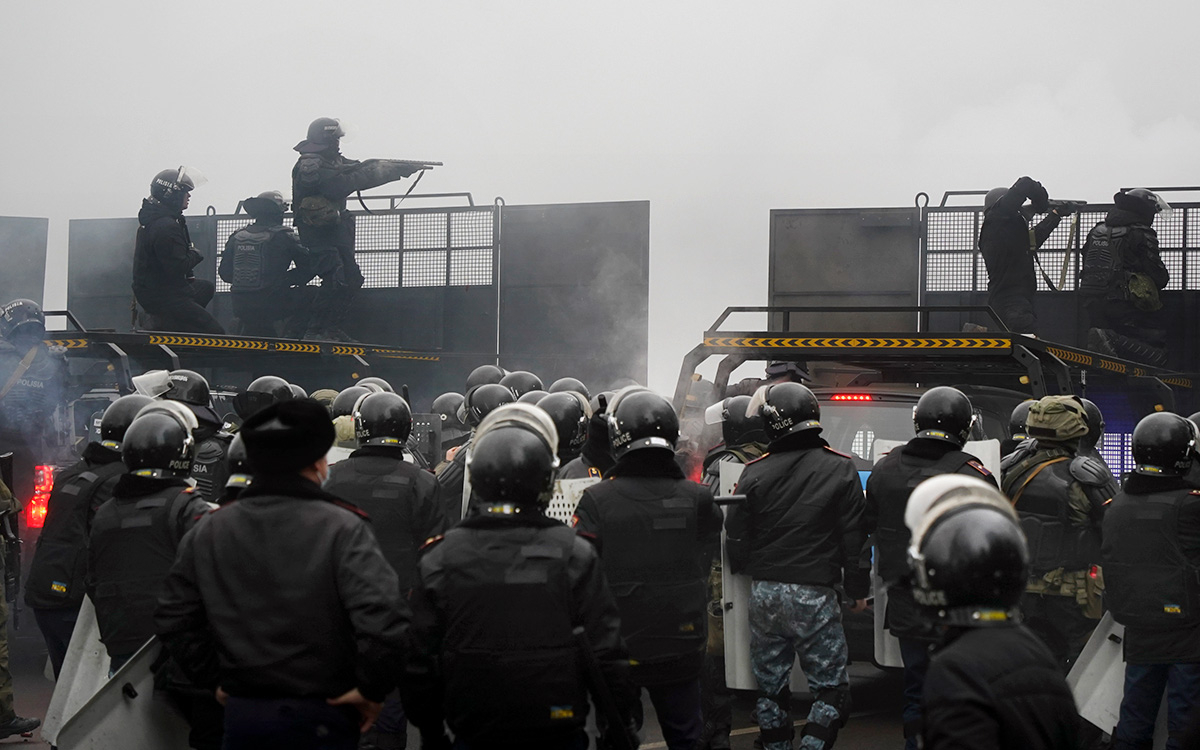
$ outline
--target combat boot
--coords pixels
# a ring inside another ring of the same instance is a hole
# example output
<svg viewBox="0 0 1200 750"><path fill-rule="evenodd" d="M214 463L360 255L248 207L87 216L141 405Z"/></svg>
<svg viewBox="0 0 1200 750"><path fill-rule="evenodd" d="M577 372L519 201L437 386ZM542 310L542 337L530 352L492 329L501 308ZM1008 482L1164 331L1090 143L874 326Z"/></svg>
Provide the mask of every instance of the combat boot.
<svg viewBox="0 0 1200 750"><path fill-rule="evenodd" d="M10 737L15 735L28 736L42 724L39 719L16 716L6 722L0 724L0 739Z"/></svg>

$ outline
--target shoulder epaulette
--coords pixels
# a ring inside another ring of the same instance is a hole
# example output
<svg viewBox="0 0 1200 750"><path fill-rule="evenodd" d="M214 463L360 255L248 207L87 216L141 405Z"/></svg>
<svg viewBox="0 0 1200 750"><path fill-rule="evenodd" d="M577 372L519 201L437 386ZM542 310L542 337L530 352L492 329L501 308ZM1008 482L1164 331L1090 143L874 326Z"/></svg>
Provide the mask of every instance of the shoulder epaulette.
<svg viewBox="0 0 1200 750"><path fill-rule="evenodd" d="M575 530L575 534L580 537L585 539L591 543L596 545L599 541L599 537L595 533L579 530Z"/></svg>
<svg viewBox="0 0 1200 750"><path fill-rule="evenodd" d="M853 460L853 457L845 453L843 453L829 446L824 446L824 449L828 451L844 458Z"/></svg>
<svg viewBox="0 0 1200 750"><path fill-rule="evenodd" d="M1198 490L1192 490L1188 493L1191 495L1198 496L1200 496L1200 489L1196 489Z"/></svg>
<svg viewBox="0 0 1200 750"><path fill-rule="evenodd" d="M980 473L985 476L992 476L992 472L985 467L980 461L970 460L966 464Z"/></svg>
<svg viewBox="0 0 1200 750"><path fill-rule="evenodd" d="M744 465L748 466L752 464L756 463L766 458L772 454L768 452L754 459L749 461Z"/></svg>
<svg viewBox="0 0 1200 750"><path fill-rule="evenodd" d="M440 534L426 539L425 541L419 549L419 551L423 551L434 546L444 539L444 535Z"/></svg>
<svg viewBox="0 0 1200 750"><path fill-rule="evenodd" d="M338 499L331 499L330 502L335 505L351 512L366 520L370 520L370 517L368 513L354 504L344 500Z"/></svg>

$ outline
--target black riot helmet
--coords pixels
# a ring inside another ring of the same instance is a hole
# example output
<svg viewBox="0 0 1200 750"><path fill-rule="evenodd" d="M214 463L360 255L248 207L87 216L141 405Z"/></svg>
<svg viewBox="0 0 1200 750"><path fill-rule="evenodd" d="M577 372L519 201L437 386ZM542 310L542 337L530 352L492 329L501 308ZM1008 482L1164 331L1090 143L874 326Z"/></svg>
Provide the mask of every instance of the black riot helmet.
<svg viewBox="0 0 1200 750"><path fill-rule="evenodd" d="M361 398L373 392L371 389L360 385L355 385L342 390L333 401L331 409L331 416L335 419L342 416L352 415L354 411L354 407Z"/></svg>
<svg viewBox="0 0 1200 750"><path fill-rule="evenodd" d="M308 127L306 139L311 143L325 146L336 145L345 134L339 120L335 118L321 117L311 122Z"/></svg>
<svg viewBox="0 0 1200 750"><path fill-rule="evenodd" d="M359 379L356 383L356 385L365 386L375 386L385 392L395 393L395 390L390 383L382 378L373 376Z"/></svg>
<svg viewBox="0 0 1200 750"><path fill-rule="evenodd" d="M679 420L671 403L661 396L642 386L626 386L614 396L607 410L607 420L611 453L614 460L618 460L635 451L652 449L673 451L679 435Z"/></svg>
<svg viewBox="0 0 1200 750"><path fill-rule="evenodd" d="M759 387L748 406L749 413L757 413L763 418L767 437L772 442L789 435L807 431L820 431L820 408L816 396L803 384L791 382L784 382Z"/></svg>
<svg viewBox="0 0 1200 750"><path fill-rule="evenodd" d="M533 390L523 393L517 400L517 402L524 403L528 403L532 405L538 404L543 397L549 395L547 391L543 390Z"/></svg>
<svg viewBox="0 0 1200 750"><path fill-rule="evenodd" d="M983 209L985 213L991 210L1008 192L1009 188L1005 187L996 187L988 191L984 198Z"/></svg>
<svg viewBox="0 0 1200 750"><path fill-rule="evenodd" d="M19 340L40 340L45 332L45 318L43 310L39 304L29 299L19 298L5 304L0 310L0 334L9 341Z"/></svg>
<svg viewBox="0 0 1200 750"><path fill-rule="evenodd" d="M258 411L274 403L294 398L293 391L287 381L278 376L266 375L258 378L251 382L244 392L237 394L234 399L234 407L238 415L244 419L248 418Z"/></svg>
<svg viewBox="0 0 1200 750"><path fill-rule="evenodd" d="M225 421L212 409L210 389L207 380L197 372L185 369L179 369L168 372L169 387L161 398L186 404L195 414L200 421L220 425Z"/></svg>
<svg viewBox="0 0 1200 750"><path fill-rule="evenodd" d="M514 371L505 375L498 383L505 386L512 390L514 398L519 398L523 395L531 391L538 390L543 390L543 384L540 378L531 372L527 371Z"/></svg>
<svg viewBox="0 0 1200 750"><path fill-rule="evenodd" d="M243 437L240 433L234 436L227 450L226 458L229 474L225 484L225 491L218 501L222 505L238 498L243 490L252 484L253 478Z"/></svg>
<svg viewBox="0 0 1200 750"><path fill-rule="evenodd" d="M130 394L119 398L112 402L103 414L100 427L100 442L104 447L114 450L120 450L127 429L143 408L154 401L150 397L138 394Z"/></svg>
<svg viewBox="0 0 1200 750"><path fill-rule="evenodd" d="M281 223L284 214L290 206L279 191L266 191L254 197L242 200L242 206L249 215L256 219L270 219L275 223Z"/></svg>
<svg viewBox="0 0 1200 750"><path fill-rule="evenodd" d="M468 391L458 412L459 420L472 427L478 427L486 415L501 405L515 402L515 397L509 388L498 383L488 383L474 388Z"/></svg>
<svg viewBox="0 0 1200 750"><path fill-rule="evenodd" d="M155 175L150 185L150 196L163 204L182 210L185 196L197 187L197 175L194 170L181 166L175 169L164 170Z"/></svg>
<svg viewBox="0 0 1200 750"><path fill-rule="evenodd" d="M941 440L962 447L967 441L975 421L973 408L967 396L957 389L946 386L940 386L931 389L923 394L913 409L913 419L915 432L917 437Z"/></svg>
<svg viewBox="0 0 1200 750"><path fill-rule="evenodd" d="M1025 537L1019 526L1013 519L994 507L969 505L947 513L933 524L922 536L918 554L912 556L916 581L915 594L919 603L935 611L939 619L953 625L978 627L1009 623L1018 617L1016 612L1027 581L1029 558Z"/></svg>
<svg viewBox="0 0 1200 750"><path fill-rule="evenodd" d="M459 410L464 401L464 397L460 394L453 392L447 392L434 399L431 408L432 412L440 416L442 436L443 443L456 439L469 432L469 427L460 419Z"/></svg>
<svg viewBox="0 0 1200 750"><path fill-rule="evenodd" d="M487 384L495 384L500 382L503 377L507 374L505 370L495 365L483 365L474 369L467 378L466 385L466 390L468 391L477 386Z"/></svg>
<svg viewBox="0 0 1200 750"><path fill-rule="evenodd" d="M1141 419L1135 427L1132 438L1132 452L1135 464L1135 473L1143 475L1177 477L1185 475L1191 466L1196 443L1197 427L1189 420L1171 412L1155 412Z"/></svg>
<svg viewBox="0 0 1200 750"><path fill-rule="evenodd" d="M410 406L402 397L394 393L381 392L367 395L358 402L353 415L355 436L360 446L403 446L411 433L413 420Z"/></svg>
<svg viewBox="0 0 1200 750"><path fill-rule="evenodd" d="M293 398L301 399L308 398L308 393L301 386L294 384L289 384L289 387L292 393Z"/></svg>
<svg viewBox="0 0 1200 750"><path fill-rule="evenodd" d="M568 391L572 391L577 392L583 395L585 399L590 399L591 395L586 385L576 378L570 377L563 377L553 382L547 389L549 393L556 393Z"/></svg>
<svg viewBox="0 0 1200 750"><path fill-rule="evenodd" d="M548 414L555 425L558 437L557 453L560 463L564 464L580 455L587 440L588 423L591 415L591 409L586 398L578 391L562 391L548 394L538 402L537 406Z"/></svg>
<svg viewBox="0 0 1200 750"><path fill-rule="evenodd" d="M748 415L747 411L752 398L746 394L727 398L722 403L722 430L723 440L727 447L733 448L753 443L766 443L767 439L764 420L760 414Z"/></svg>
<svg viewBox="0 0 1200 750"><path fill-rule="evenodd" d="M477 431L467 462L473 492L487 505L482 512L517 512L521 509L538 506L546 502L553 486L554 473L559 465L555 450L558 440L553 423L545 412L532 405L512 403L499 406L486 416Z"/></svg>
<svg viewBox="0 0 1200 750"><path fill-rule="evenodd" d="M141 415L134 419L126 431L121 449L122 460L131 475L154 478L187 477L190 473L195 446L195 441L189 429L180 420L166 412L154 412Z"/></svg>
<svg viewBox="0 0 1200 750"><path fill-rule="evenodd" d="M1030 408L1035 402L1034 400L1027 400L1018 404L1011 413L1009 421L1009 425L1010 437L1014 440L1024 440L1029 437L1026 430L1026 423L1029 414Z"/></svg>
<svg viewBox="0 0 1200 750"><path fill-rule="evenodd" d="M1080 441L1080 452L1085 453L1094 450L1104 435L1105 423L1102 412L1095 403L1085 398L1081 398L1088 424L1088 433Z"/></svg>
<svg viewBox="0 0 1200 750"><path fill-rule="evenodd" d="M1117 208L1125 210L1134 214L1147 224L1151 224L1156 214L1160 212L1171 212L1171 207L1167 201L1157 194L1144 188L1135 188L1127 190L1122 190L1114 195L1114 204Z"/></svg>

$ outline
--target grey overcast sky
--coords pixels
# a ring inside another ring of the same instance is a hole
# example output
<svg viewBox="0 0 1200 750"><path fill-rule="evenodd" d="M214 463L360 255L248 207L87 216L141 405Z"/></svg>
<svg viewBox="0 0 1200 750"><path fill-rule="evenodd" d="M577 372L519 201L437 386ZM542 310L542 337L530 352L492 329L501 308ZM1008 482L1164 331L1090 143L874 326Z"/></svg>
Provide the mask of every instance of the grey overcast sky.
<svg viewBox="0 0 1200 750"><path fill-rule="evenodd" d="M1200 109L1195 40L1200 2L832 1L828 2L524 2L402 1L320 2L174 2L7 0L0 11L0 214L51 218L47 304L63 304L66 219L134 215L155 172L181 163L199 168L209 179L192 203L230 212L242 197L272 188L287 192L294 145L315 116L340 116L352 129L342 148L348 156L439 159L448 165L424 178L419 191L471 191L480 203L501 195L509 204L625 200L651 201L650 386L670 392L682 355L726 304L765 304L769 210L775 208L911 205L915 193L993 187L1029 173L1061 197L1105 200L1122 184L1188 185L1200 183Z"/></svg>

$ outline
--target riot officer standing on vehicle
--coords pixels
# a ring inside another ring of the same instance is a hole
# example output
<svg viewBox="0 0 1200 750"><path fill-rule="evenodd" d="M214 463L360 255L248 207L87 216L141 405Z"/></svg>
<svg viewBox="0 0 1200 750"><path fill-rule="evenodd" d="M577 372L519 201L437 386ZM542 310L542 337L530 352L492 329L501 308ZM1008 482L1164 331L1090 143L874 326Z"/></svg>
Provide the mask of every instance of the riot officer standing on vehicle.
<svg viewBox="0 0 1200 750"><path fill-rule="evenodd" d="M937 639L930 618L919 609L913 597L907 557L911 536L904 519L910 495L919 484L930 477L946 474L959 474L981 479L996 487L996 480L975 456L963 451L975 422L974 410L967 396L955 388L934 387L922 395L913 411L915 438L891 451L876 463L866 484L866 511L867 527L872 536L878 574L888 587L885 626L899 640L904 669L904 733L906 750L916 750L921 728L921 699L931 644Z"/></svg>
<svg viewBox="0 0 1200 750"><path fill-rule="evenodd" d="M995 188L987 193L984 200L983 222L977 241L985 262L988 276L988 304L1011 331L1022 333L1036 333L1037 319L1033 304L1036 282L1034 266L1037 252L1063 218L1074 211L1074 204L1064 203L1051 208L1048 193L1039 182L1024 175L1009 188ZM1033 213L1048 214L1032 229L1022 207L1029 199Z"/></svg>
<svg viewBox="0 0 1200 750"><path fill-rule="evenodd" d="M111 672L119 669L155 634L154 609L182 537L211 507L196 495L188 478L194 447L192 414L176 404L151 404L144 408L128 427L121 448L122 461L128 469L113 486L112 497L97 509L91 525L88 557L89 585L101 638L111 659ZM216 750L222 746L222 709L207 692L195 688L176 674L174 663L161 665L154 684L170 694L191 725L190 746L199 750Z"/></svg>
<svg viewBox="0 0 1200 750"><path fill-rule="evenodd" d="M193 681L214 692L226 705L225 750L284 746L294 750L355 750L361 729L369 729L400 669L409 623L409 609L400 591L396 573L387 562L363 512L319 488L329 471L325 456L334 440L333 428L325 408L310 399L295 399L271 405L246 421L241 430L255 480L236 501L211 514L184 538L155 613L158 634Z"/></svg>
<svg viewBox="0 0 1200 750"><path fill-rule="evenodd" d="M609 436L615 463L603 481L585 489L571 521L577 530L595 535L621 614L622 634L629 648L634 683L648 692L670 750L693 750L703 731L700 684L706 647L707 587L712 555L718 550L722 517L707 488L685 479L673 456L680 425L669 401L640 385L619 390L608 407Z"/></svg>
<svg viewBox="0 0 1200 750"><path fill-rule="evenodd" d="M273 337L281 334L276 328L276 321L286 321L281 335L286 338L299 338L306 332L310 313L318 288L306 286L314 272L304 270L309 266L310 252L297 239L294 229L282 223L288 205L279 191L268 191L242 201L242 206L255 221L231 235L226 242L218 270L219 277L231 285L232 311L240 321L243 335Z"/></svg>
<svg viewBox="0 0 1200 750"><path fill-rule="evenodd" d="M1105 597L1115 620L1125 626L1123 645L1125 668L1124 695L1112 746L1118 750L1149 747L1153 739L1155 723L1165 688L1167 694L1169 739L1166 746L1182 748L1180 736L1200 705L1200 612L1194 610L1200 600L1200 491L1190 486L1186 478L1196 461L1196 427L1179 415L1156 412L1140 420L1133 433L1134 472L1128 476L1105 514L1102 553L1106 588Z"/></svg>
<svg viewBox="0 0 1200 750"><path fill-rule="evenodd" d="M752 578L749 610L752 667L760 690L756 714L765 750L784 750L791 747L794 728L789 712L791 668L797 656L815 699L802 732L801 746L810 750L830 748L849 717L849 682L847 672L847 649L836 585L843 584L856 612L865 610L870 576L858 563L866 537L863 489L852 459L831 449L821 437L820 410L815 395L802 384L787 382L759 387L748 408L764 417L770 452L746 466L736 490L747 497L743 505L730 507L726 523L726 548L733 574L744 573Z"/></svg>
<svg viewBox="0 0 1200 750"><path fill-rule="evenodd" d="M407 402L398 394L384 392L366 395L355 409L353 420L359 448L332 468L322 489L354 504L370 516L372 529L388 562L397 573L402 594L407 595L416 579L417 552L426 541L443 533L446 527L445 511L437 481L431 474L404 460L405 445L412 430L412 414ZM406 722L398 697L389 695L375 727L363 736L363 745L384 750L398 750L405 746Z"/></svg>
<svg viewBox="0 0 1200 750"><path fill-rule="evenodd" d="M1172 210L1166 201L1148 189L1136 188L1118 192L1114 197L1115 207L1089 233L1083 249L1079 289L1088 320L1088 345L1091 350L1158 367L1166 365L1166 334L1160 294L1169 281L1169 273L1160 256L1158 239L1152 223L1159 212Z"/></svg>
<svg viewBox="0 0 1200 750"><path fill-rule="evenodd" d="M1028 572L1029 555L1021 529L1006 498L989 485L968 476L946 475L928 479L912 491L905 520L912 536L910 557L915 598L936 622L941 635L926 674L923 696L923 747L929 750L969 748L1021 748L1025 750L1057 750L1079 748L1079 718L1071 691L1046 645L1022 624L1019 606Z"/></svg>
<svg viewBox="0 0 1200 750"><path fill-rule="evenodd" d="M66 375L66 365L62 348L48 346L43 340L45 332L45 316L39 304L27 299L16 299L0 308L0 390L0 454L13 452L13 485L11 489L19 504L34 495L35 467L47 458L45 438L56 408L62 401Z"/></svg>
<svg viewBox="0 0 1200 750"><path fill-rule="evenodd" d="M1002 490L1011 500L1026 534L1031 558L1031 575L1022 605L1025 621L1046 643L1066 672L1079 654L1103 612L1099 574L1093 567L1098 565L1104 508L1118 489L1106 466L1094 459L1078 455L1079 440L1088 434L1086 411L1078 398L1073 396L1046 396L1031 406L1027 421L1027 432L1033 439L1003 460Z"/></svg>
<svg viewBox="0 0 1200 750"><path fill-rule="evenodd" d="M478 512L426 546L419 563L419 581L413 593L413 650L401 687L413 721L421 730L424 748L448 747L443 722L455 733L455 748L479 748L586 748L587 694L608 693L618 717L600 716L609 731L632 733L631 716L636 696L629 682L629 658L621 639L621 620L597 553L590 543L543 512L552 488L558 438L547 415L530 405L509 403L491 412L478 428L470 460L473 485L480 502ZM604 686L595 684L585 663L597 661ZM595 700L603 712L606 700Z"/></svg>
<svg viewBox="0 0 1200 750"><path fill-rule="evenodd" d="M356 192L383 185L412 175L428 167L417 164L388 160L355 161L344 157L340 151L340 140L345 134L337 119L323 117L313 121L308 127L307 138L293 148L301 154L292 172L293 205L296 225L302 241L312 252L312 270L323 280L315 303L316 311L304 338L338 341L352 341L341 326L364 279L355 257L355 235L354 220L347 210L347 198Z"/></svg>
<svg viewBox="0 0 1200 750"><path fill-rule="evenodd" d="M25 602L32 610L44 638L56 679L61 670L85 592L88 539L92 518L97 509L113 496L113 488L127 469L122 461L121 448L126 431L141 409L153 401L148 397L132 393L117 399L105 411L101 420L99 442L88 442L79 461L58 474L48 502L45 523L38 540L25 589Z"/></svg>
<svg viewBox="0 0 1200 750"><path fill-rule="evenodd" d="M151 330L224 334L224 329L206 308L215 294L215 286L212 282L195 278L194 269L204 258L192 244L183 212L189 205L191 191L204 181L194 170L180 167L159 172L151 182L150 197L144 199L138 215L139 226L135 242L132 287L137 303L147 313L142 326Z"/></svg>

